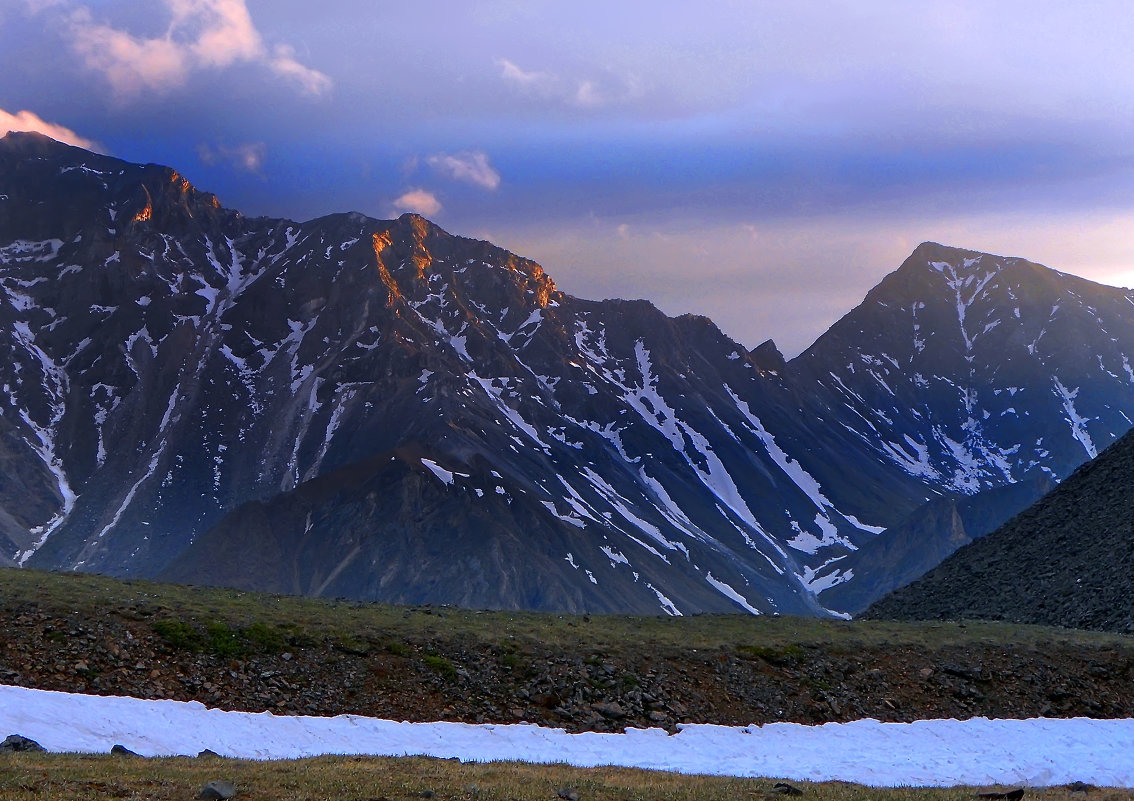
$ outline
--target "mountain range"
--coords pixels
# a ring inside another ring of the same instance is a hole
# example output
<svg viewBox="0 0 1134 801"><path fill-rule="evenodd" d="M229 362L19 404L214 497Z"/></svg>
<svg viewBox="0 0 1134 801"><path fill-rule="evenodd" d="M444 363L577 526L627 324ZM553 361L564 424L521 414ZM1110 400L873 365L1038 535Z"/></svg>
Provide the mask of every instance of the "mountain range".
<svg viewBox="0 0 1134 801"><path fill-rule="evenodd" d="M485 242L453 236L418 215L380 221L350 212L303 222L242 216L165 166L133 164L28 134L9 133L0 147L0 563L389 602L596 612L853 614L1019 511L1131 427L1134 410L1134 293L1085 281L1027 261L925 243L801 355L786 361L770 340L749 351L701 316L667 317L646 301L587 301L562 293L540 265Z"/></svg>

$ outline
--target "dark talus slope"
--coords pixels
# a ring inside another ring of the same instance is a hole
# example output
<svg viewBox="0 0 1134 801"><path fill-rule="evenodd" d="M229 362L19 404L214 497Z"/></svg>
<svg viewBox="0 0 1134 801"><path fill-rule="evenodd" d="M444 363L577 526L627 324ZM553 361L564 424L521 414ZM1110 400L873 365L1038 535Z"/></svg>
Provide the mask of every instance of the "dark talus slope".
<svg viewBox="0 0 1134 801"><path fill-rule="evenodd" d="M645 301L585 301L560 293L539 265L487 243L457 237L412 214L389 222L344 213L306 222L242 217L165 167L133 165L24 133L0 139L0 553L17 564L252 586L272 591L582 611L824 613L823 589L858 581L864 598L890 585L861 559L852 571L840 565L927 502L1013 484L1035 468L1058 478L1128 426L1134 406L1126 354L1134 349L1134 305L1126 294L1019 261L926 244L806 354L787 364L769 341L750 353L701 317L668 318ZM925 560L909 537L907 566ZM1055 347L1072 335L1087 351Z"/></svg>
<svg viewBox="0 0 1134 801"><path fill-rule="evenodd" d="M1099 285L1028 262L926 243L868 294L864 302L837 323L789 366L789 381L823 388L807 396L807 412L853 431L875 459L895 465L929 489L925 499L962 497L1022 481L1036 469L1059 481L1131 427L1134 378L1129 355L1134 351L1134 295L1128 290ZM892 588L895 568L908 580L927 559L918 541L909 541L909 523L869 546L874 554L894 548L883 541L905 539L907 554L870 561L861 554L838 561L816 574L816 586L827 586L853 572L855 603L847 606L826 591L819 595L824 605L848 610ZM926 542L931 553L950 540L947 525ZM1011 513L1021 508L1009 493L1000 495Z"/></svg>
<svg viewBox="0 0 1134 801"><path fill-rule="evenodd" d="M872 618L901 619L969 618L1002 620L1126 632L1134 631L1134 495L1134 434L1128 434L1081 468L1043 499L989 535L962 548L922 578L875 603L865 615Z"/></svg>
<svg viewBox="0 0 1134 801"><path fill-rule="evenodd" d="M839 562L840 570L855 574L861 580L842 582L822 594L823 603L830 608L858 615L879 597L907 584L926 573L959 548L989 533L1040 499L1057 484L1045 473L1037 471L1034 475L1015 483L989 489L971 496L948 496L935 499L916 510L908 517Z"/></svg>

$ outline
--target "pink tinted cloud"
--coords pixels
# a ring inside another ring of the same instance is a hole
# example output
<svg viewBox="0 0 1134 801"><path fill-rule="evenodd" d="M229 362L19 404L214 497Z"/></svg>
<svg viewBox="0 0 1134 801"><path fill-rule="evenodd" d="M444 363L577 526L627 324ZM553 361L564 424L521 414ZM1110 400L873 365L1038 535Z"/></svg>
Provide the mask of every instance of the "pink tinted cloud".
<svg viewBox="0 0 1134 801"><path fill-rule="evenodd" d="M74 131L66 127L55 123L47 122L31 111L22 110L12 114L0 108L0 136L10 131L29 132L38 132L48 136L58 141L88 149L97 149L97 144L91 140L79 135Z"/></svg>
<svg viewBox="0 0 1134 801"><path fill-rule="evenodd" d="M433 216L441 211L442 205L434 193L419 188L408 191L393 201L393 207L396 212L414 212L429 217Z"/></svg>
<svg viewBox="0 0 1134 801"><path fill-rule="evenodd" d="M96 21L89 8L80 7L67 16L72 45L87 67L102 74L120 97L131 97L143 91L164 91L182 85L193 72L204 69L222 69L237 63L259 63L309 94L323 94L332 87L329 76L299 63L292 48L282 45L269 49L255 26L244 0L162 0L172 16L169 26L164 35L146 38Z"/></svg>

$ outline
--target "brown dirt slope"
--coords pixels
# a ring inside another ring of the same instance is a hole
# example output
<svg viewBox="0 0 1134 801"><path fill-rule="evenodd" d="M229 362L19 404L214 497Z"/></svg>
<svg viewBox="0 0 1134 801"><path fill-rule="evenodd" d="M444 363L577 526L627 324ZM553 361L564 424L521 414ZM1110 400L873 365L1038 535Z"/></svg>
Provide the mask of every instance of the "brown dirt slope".
<svg viewBox="0 0 1134 801"><path fill-rule="evenodd" d="M630 726L670 726L687 721L742 725L775 721L824 722L872 717L898 721L929 717L1134 716L1134 639L1115 635L997 624L850 623L809 619L706 616L685 619L539 615L336 603L0 568L0 682L58 690L199 701L221 708L311 714L355 713L396 719L510 722L524 720L576 730L617 730Z"/></svg>

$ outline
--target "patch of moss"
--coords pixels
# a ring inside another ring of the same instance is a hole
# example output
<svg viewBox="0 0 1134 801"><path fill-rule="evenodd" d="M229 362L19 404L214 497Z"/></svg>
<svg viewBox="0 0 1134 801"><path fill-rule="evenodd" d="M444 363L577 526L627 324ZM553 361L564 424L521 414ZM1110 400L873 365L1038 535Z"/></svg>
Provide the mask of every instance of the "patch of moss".
<svg viewBox="0 0 1134 801"><path fill-rule="evenodd" d="M153 621L152 628L155 633L174 649L198 652L202 650L205 644L205 637L197 628L183 621L168 619Z"/></svg>
<svg viewBox="0 0 1134 801"><path fill-rule="evenodd" d="M287 641L283 633L279 630L259 622L255 622L241 631L242 634L249 642L255 650L265 653L277 653L283 651L287 645Z"/></svg>
<svg viewBox="0 0 1134 801"><path fill-rule="evenodd" d="M430 653L423 656L422 661L430 668L442 676L448 679L454 679L456 676L456 668L449 660L439 655Z"/></svg>
<svg viewBox="0 0 1134 801"><path fill-rule="evenodd" d="M231 629L227 624L219 621L210 621L206 626L207 648L210 653L223 658L238 658L246 655L248 650L246 643L240 635L240 631Z"/></svg>
<svg viewBox="0 0 1134 801"><path fill-rule="evenodd" d="M796 663L804 659L806 654L803 648L794 644L789 644L780 646L752 645L745 645L736 646L736 652L742 656L750 658L757 658L775 666L783 666Z"/></svg>
<svg viewBox="0 0 1134 801"><path fill-rule="evenodd" d="M403 642L392 640L386 643L385 650L392 655L403 657L409 657L412 653L412 649Z"/></svg>

